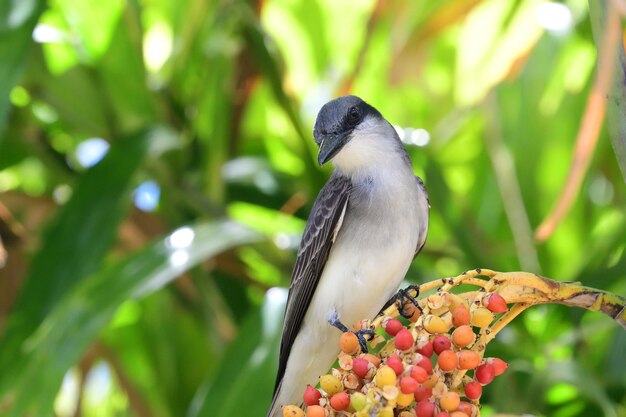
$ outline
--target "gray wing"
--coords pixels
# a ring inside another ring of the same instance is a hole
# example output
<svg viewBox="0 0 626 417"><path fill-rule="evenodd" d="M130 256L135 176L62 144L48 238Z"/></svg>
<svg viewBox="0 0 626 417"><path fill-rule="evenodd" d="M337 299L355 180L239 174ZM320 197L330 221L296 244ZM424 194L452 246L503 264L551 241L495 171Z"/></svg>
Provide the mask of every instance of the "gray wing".
<svg viewBox="0 0 626 417"><path fill-rule="evenodd" d="M419 215L421 218L419 223L418 240L414 257L418 255L425 243L427 235L428 230L429 216L429 212L430 206L428 194L425 186L423 182L419 176L415 176L420 197L420 201L421 209Z"/></svg>
<svg viewBox="0 0 626 417"><path fill-rule="evenodd" d="M334 174L322 189L315 202L305 228L292 275L283 328L279 358L279 365L274 394L277 390L284 375L288 358L295 339L299 331L323 270L347 205L351 187L351 182L348 178Z"/></svg>

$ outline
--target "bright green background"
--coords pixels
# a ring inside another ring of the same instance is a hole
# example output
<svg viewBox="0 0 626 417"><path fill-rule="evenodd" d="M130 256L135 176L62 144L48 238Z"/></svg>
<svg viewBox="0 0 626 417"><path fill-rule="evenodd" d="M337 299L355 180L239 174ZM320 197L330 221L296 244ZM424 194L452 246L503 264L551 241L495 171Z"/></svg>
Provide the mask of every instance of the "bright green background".
<svg viewBox="0 0 626 417"><path fill-rule="evenodd" d="M574 23L563 33L546 32L536 23L541 0L436 1L162 0L4 0L0 7L0 234L8 258L0 273L0 414L10 416L134 416L139 417L264 416L271 395L285 292L269 288L288 285L299 236L316 194L331 170L317 168L311 130L316 112L324 102L346 91L363 96L409 137L430 134L426 146L407 145L415 170L426 181L432 208L428 243L406 277L417 283L480 266L500 270L525 270L562 280L577 281L622 295L626 294L626 192L608 134L603 130L581 189L572 208L554 235L541 245L532 240L533 231L552 209L568 174L575 139L592 81L597 54L585 0L566 1ZM557 416L626 416L626 333L607 317L561 307L533 307L490 344L491 354L511 362L509 371L486 389L484 414L504 412ZM94 136L111 144L105 159L88 170L77 163L76 146ZM149 179L161 187L158 208L149 214L132 206L133 189ZM194 239L182 248L168 234L181 227Z"/></svg>

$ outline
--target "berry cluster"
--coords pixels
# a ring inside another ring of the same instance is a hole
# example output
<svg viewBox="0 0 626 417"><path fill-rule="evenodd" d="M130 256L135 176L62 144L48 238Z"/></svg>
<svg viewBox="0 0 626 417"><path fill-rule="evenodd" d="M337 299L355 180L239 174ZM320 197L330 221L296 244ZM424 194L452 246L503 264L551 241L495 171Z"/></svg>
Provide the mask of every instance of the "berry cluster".
<svg viewBox="0 0 626 417"><path fill-rule="evenodd" d="M400 321L397 317L385 316L379 322L381 330L370 344L378 353L362 353L357 336L350 332L342 334L339 341L341 352L338 357L338 365L327 374L320 377L319 389L311 386L306 387L303 400L306 411L294 404L283 407L283 417L322 417L337 416L368 417L373 415L383 417L473 417L479 415L479 401L484 386L506 370L508 364L500 359L483 357L491 326L496 314L508 311L506 300L497 293L478 293L475 297L465 298L447 291L440 291L418 301L418 305L405 304L405 312L409 310L410 319ZM357 330L372 323L357 323Z"/></svg>

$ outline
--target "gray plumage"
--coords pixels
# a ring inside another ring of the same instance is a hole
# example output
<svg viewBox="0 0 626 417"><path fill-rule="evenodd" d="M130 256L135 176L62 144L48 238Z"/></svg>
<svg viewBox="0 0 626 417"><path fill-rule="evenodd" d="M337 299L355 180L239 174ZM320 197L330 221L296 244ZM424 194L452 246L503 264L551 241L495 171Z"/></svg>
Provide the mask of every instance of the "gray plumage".
<svg viewBox="0 0 626 417"><path fill-rule="evenodd" d="M320 109L314 130L315 141L320 147L318 160L320 165L332 159L336 169L316 199L305 229L293 273L285 315L274 396L268 417L278 417L281 405L302 403L302 394L307 384L316 385L318 377L328 369L338 352L337 337L340 332L327 322L336 315L350 328L357 320L374 316L398 288L413 258L424 245L428 227L428 197L422 181L413 175L410 159L394 129L376 109L354 96L344 96L328 103Z"/></svg>

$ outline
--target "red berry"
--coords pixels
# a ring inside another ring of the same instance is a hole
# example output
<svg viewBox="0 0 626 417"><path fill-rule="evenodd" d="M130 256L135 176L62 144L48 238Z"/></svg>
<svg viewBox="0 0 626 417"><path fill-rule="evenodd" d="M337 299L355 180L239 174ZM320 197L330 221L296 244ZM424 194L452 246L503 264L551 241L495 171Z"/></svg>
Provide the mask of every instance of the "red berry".
<svg viewBox="0 0 626 417"><path fill-rule="evenodd" d="M437 417L450 417L450 415L448 413L444 412L439 412L439 413L434 416Z"/></svg>
<svg viewBox="0 0 626 417"><path fill-rule="evenodd" d="M417 402L430 399L432 396L432 389L424 386L420 384L416 390L415 389L414 395Z"/></svg>
<svg viewBox="0 0 626 417"><path fill-rule="evenodd" d="M420 366L413 366L411 369L410 374L411 378L412 378L419 383L421 383L425 382L428 378L428 373L425 369Z"/></svg>
<svg viewBox="0 0 626 417"><path fill-rule="evenodd" d="M498 358L491 358L487 360L487 363L491 364L494 368L494 372L495 376L498 376L505 372L505 370L509 367L508 363Z"/></svg>
<svg viewBox="0 0 626 417"><path fill-rule="evenodd" d="M420 347L416 349L416 351L424 356L429 357L431 357L434 351L432 343L429 341L427 341Z"/></svg>
<svg viewBox="0 0 626 417"><path fill-rule="evenodd" d="M319 390L315 388L310 385L307 385L307 386L304 393L304 403L308 406L314 405L318 405L321 397L322 396Z"/></svg>
<svg viewBox="0 0 626 417"><path fill-rule="evenodd" d="M409 376L405 377L400 378L400 384L399 382L401 392L405 394L414 393L417 388L419 387L419 383L413 378Z"/></svg>
<svg viewBox="0 0 626 417"><path fill-rule="evenodd" d="M431 375L433 372L433 368L432 363L429 358L424 357L418 362L418 366L423 368L427 373L427 374Z"/></svg>
<svg viewBox="0 0 626 417"><path fill-rule="evenodd" d="M429 401L420 401L414 408L417 417L434 417L435 409L435 404Z"/></svg>
<svg viewBox="0 0 626 417"><path fill-rule="evenodd" d="M330 404L333 409L337 411L342 411L347 409L350 403L350 399L349 395L345 392L340 392L333 395L330 399Z"/></svg>
<svg viewBox="0 0 626 417"><path fill-rule="evenodd" d="M473 381L472 381L465 384L464 393L465 391L465 397L466 397L471 400L475 400L480 398L482 394L482 387L480 383Z"/></svg>
<svg viewBox="0 0 626 417"><path fill-rule="evenodd" d="M396 336L399 331L403 329L403 327L402 323L398 320L394 318L389 319L383 322L383 327L386 332L390 335L392 336Z"/></svg>
<svg viewBox="0 0 626 417"><path fill-rule="evenodd" d="M448 337L441 335L439 335L434 338L432 343L434 351L438 356L442 351L444 351L451 348L451 342Z"/></svg>
<svg viewBox="0 0 626 417"><path fill-rule="evenodd" d="M488 296L487 303L486 307L492 312L496 314L506 312L508 309L506 302L503 297L498 294L494 293Z"/></svg>
<svg viewBox="0 0 626 417"><path fill-rule="evenodd" d="M484 385L489 384L494 379L495 375L495 371L493 366L489 364L483 364L478 367L475 372L475 379L480 383Z"/></svg>
<svg viewBox="0 0 626 417"><path fill-rule="evenodd" d="M353 367L352 369L355 374L361 378L365 378L369 370L370 364L365 358L354 358L353 361Z"/></svg>
<svg viewBox="0 0 626 417"><path fill-rule="evenodd" d="M396 355L395 354L390 356L387 360L386 364L393 369L396 375L398 375L402 374L404 370L404 366L401 359Z"/></svg>
<svg viewBox="0 0 626 417"><path fill-rule="evenodd" d="M405 329L401 329L396 335L395 340L395 345L398 350L405 351L411 349L413 345L414 341L413 336L409 330Z"/></svg>

